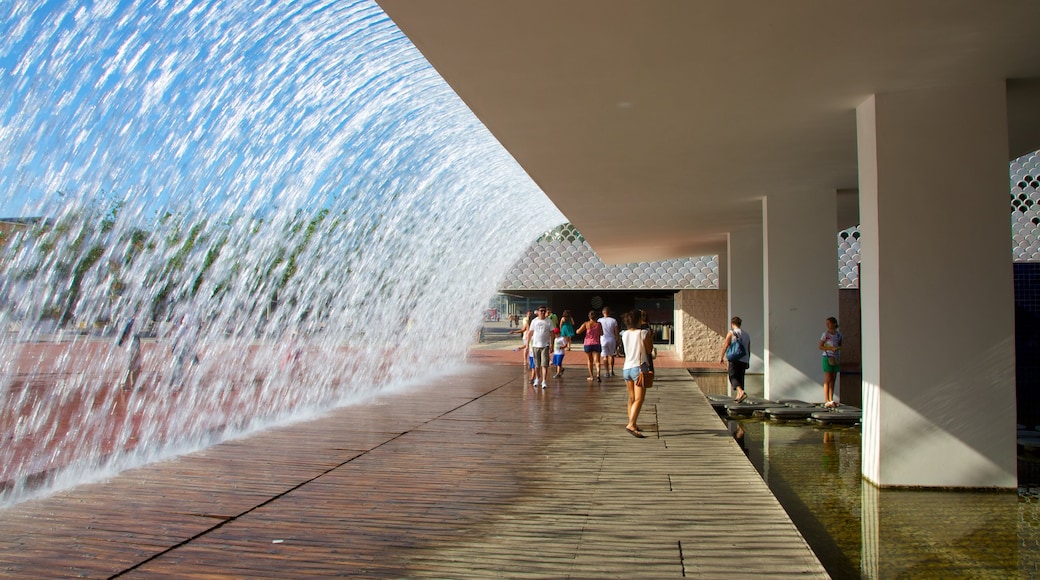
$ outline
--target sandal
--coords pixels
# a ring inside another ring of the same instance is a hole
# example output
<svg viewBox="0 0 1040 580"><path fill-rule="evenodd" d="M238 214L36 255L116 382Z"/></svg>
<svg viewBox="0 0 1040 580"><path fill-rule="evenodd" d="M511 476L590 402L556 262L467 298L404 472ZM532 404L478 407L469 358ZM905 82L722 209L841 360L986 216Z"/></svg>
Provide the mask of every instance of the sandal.
<svg viewBox="0 0 1040 580"><path fill-rule="evenodd" d="M734 399L734 402L738 404L744 402L747 398L746 391L745 393L741 393L738 397Z"/></svg>
<svg viewBox="0 0 1040 580"><path fill-rule="evenodd" d="M626 431L627 431L633 436L637 438L646 438L646 436L639 431L626 427Z"/></svg>

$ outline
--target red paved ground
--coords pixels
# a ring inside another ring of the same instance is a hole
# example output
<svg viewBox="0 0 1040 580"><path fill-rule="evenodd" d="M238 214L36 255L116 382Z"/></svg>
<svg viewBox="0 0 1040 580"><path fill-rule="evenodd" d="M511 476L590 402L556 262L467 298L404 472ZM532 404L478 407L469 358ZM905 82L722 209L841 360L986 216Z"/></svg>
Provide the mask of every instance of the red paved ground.
<svg viewBox="0 0 1040 580"><path fill-rule="evenodd" d="M151 409L147 427L153 439L180 426L163 424L162 409L177 408L188 393L175 390L151 388L150 382L163 378L153 369L163 367L171 355L155 345L147 343L143 346L144 359L151 370L133 391L114 388L122 378L121 360L114 360L109 372L89 379L113 386L91 396L75 389L60 393L56 387L61 381L84 380L77 369L84 368L93 358L110 356L111 341L87 339L67 342L22 344L20 354L11 367L12 382L4 389L4 405L0 410L0 458L0 489L11 486L17 471L24 471L23 465L32 464L30 480L39 479L62 467L78 461L104 457L120 449L129 450L135 448L144 436L141 413L131 409ZM500 336L470 350L468 360L477 363L521 366L521 353L514 350L517 339ZM723 365L693 365L679 361L674 352L662 349L655 363L659 368L724 369ZM566 354L564 366L570 377L585 377L586 357L579 347ZM24 425L27 418L42 408L52 415L46 430L27 431ZM254 402L246 393L239 392L227 399L228 414L234 415L236 408L246 409ZM83 421L84 414L109 414L107 421ZM218 418L211 424L195 428L219 429L223 420ZM259 347L255 347L243 358L242 365L252 356L258 356ZM39 369L66 369L61 373L39 371ZM120 435L124 428L131 430L129 439ZM620 357L617 362L618 373L624 361Z"/></svg>

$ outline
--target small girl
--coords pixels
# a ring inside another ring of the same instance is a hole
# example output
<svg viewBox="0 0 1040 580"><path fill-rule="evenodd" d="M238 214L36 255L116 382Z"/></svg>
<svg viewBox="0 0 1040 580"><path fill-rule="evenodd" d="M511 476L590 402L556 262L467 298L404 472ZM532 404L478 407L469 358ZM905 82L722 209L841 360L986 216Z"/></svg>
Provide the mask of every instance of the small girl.
<svg viewBox="0 0 1040 580"><path fill-rule="evenodd" d="M838 322L836 318L830 316L826 321L826 330L821 337L818 348L822 353L822 368L825 375L824 385L825 407L832 408L838 406L834 399L834 393L836 378L840 370L840 350L842 345L843 337L838 328Z"/></svg>
<svg viewBox="0 0 1040 580"><path fill-rule="evenodd" d="M564 370L562 365L565 353L569 346L569 342L564 336L558 336L554 342L554 351L552 357L552 365L556 367L556 373L552 378L561 378Z"/></svg>
<svg viewBox="0 0 1040 580"><path fill-rule="evenodd" d="M523 332L524 349L526 353L528 362L528 366L530 370L530 381L533 386L537 383L537 378L538 370L535 364L534 356L534 352L530 345L531 341L532 332L530 328L528 328Z"/></svg>

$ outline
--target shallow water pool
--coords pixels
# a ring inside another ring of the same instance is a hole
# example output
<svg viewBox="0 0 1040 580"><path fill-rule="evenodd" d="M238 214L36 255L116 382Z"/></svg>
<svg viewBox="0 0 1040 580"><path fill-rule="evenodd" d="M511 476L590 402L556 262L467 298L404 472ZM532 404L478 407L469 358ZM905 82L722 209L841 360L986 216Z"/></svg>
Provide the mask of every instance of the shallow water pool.
<svg viewBox="0 0 1040 580"><path fill-rule="evenodd" d="M1031 578L1040 576L1040 487L1024 480L1018 492L977 492L881 490L861 480L860 428L824 428L749 419L739 421L727 420L730 430L833 578ZM695 376L705 393L723 392L725 375ZM749 377L748 393L761 394L761 377ZM1040 464L1040 458L1022 457L1019 465Z"/></svg>

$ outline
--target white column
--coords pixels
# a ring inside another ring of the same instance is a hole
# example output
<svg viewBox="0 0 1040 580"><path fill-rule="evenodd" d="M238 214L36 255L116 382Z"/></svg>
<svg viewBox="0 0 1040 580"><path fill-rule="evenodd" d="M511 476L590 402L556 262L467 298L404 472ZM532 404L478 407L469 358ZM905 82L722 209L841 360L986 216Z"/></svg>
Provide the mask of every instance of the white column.
<svg viewBox="0 0 1040 580"><path fill-rule="evenodd" d="M764 368L763 264L763 242L761 225L732 232L728 236L728 295L729 301L726 328L729 328L728 320L735 316L742 317L742 327L752 339L750 367L748 373L762 373Z"/></svg>
<svg viewBox="0 0 1040 580"><path fill-rule="evenodd" d="M861 273L864 419L863 438L863 475L880 486L1016 487L1016 472L1013 280L1009 247L1008 184L1008 143L1005 86L1002 80L973 85L874 95L857 108L861 222Z"/></svg>
<svg viewBox="0 0 1040 580"><path fill-rule="evenodd" d="M823 402L821 354L818 350L819 338L825 328L825 319L838 314L836 219L836 191L819 190L789 194L767 198L764 203L763 235L764 239L764 317L766 322L765 351L765 394L770 400L797 399L813 402Z"/></svg>

